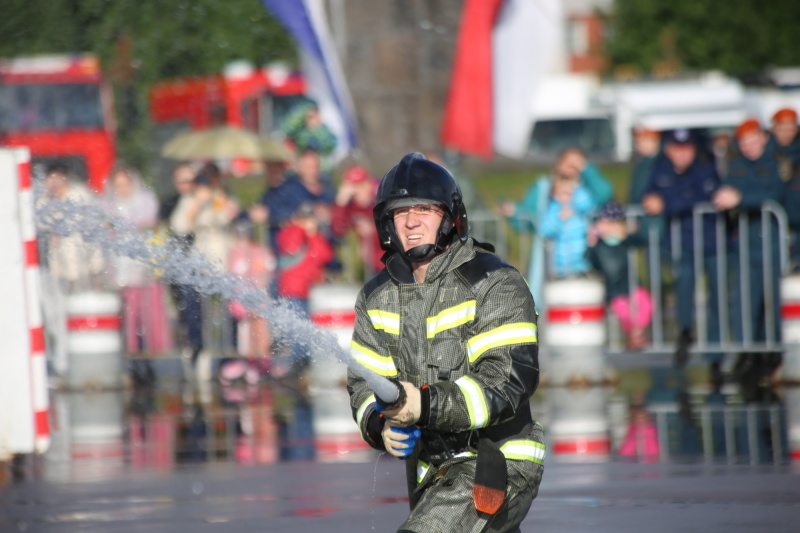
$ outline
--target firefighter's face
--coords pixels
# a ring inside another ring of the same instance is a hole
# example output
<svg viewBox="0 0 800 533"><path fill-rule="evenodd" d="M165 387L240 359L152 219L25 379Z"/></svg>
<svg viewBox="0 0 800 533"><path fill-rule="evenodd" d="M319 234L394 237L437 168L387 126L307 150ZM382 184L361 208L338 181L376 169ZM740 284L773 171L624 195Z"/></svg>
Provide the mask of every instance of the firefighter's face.
<svg viewBox="0 0 800 533"><path fill-rule="evenodd" d="M435 243L438 231L445 211L434 205L422 204L394 209L393 214L395 229L405 251L418 246Z"/></svg>

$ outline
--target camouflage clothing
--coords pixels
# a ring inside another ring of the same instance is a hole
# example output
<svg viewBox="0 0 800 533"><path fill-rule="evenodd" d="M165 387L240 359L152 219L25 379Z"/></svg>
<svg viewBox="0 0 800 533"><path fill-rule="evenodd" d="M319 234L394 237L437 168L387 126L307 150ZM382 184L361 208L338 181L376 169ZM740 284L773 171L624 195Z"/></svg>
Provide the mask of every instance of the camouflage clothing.
<svg viewBox="0 0 800 533"><path fill-rule="evenodd" d="M356 302L357 319L350 352L356 361L380 375L428 387L419 424L424 434L406 462L412 513L404 526L406 531L484 531L516 531L537 491L543 469L544 449L542 427L530 418L530 399L538 384L537 319L530 291L518 271L468 238L463 244L456 238L451 246L429 264L424 283L415 284L410 265L397 253L387 258L387 267L365 285ZM472 482L474 478L478 441L489 438L505 456L508 480L504 505L494 516L477 512L472 502ZM381 421L374 409L374 393L360 376L351 370L347 378L354 416L367 443L382 450Z"/></svg>

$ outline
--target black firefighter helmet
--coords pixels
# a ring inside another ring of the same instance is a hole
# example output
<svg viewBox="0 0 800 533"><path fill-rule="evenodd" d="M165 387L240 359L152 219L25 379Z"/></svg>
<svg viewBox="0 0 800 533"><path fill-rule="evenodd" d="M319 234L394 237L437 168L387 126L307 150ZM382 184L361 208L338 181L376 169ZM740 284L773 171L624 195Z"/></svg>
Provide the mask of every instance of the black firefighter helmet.
<svg viewBox="0 0 800 533"><path fill-rule="evenodd" d="M390 252L395 251L403 255L412 262L424 261L443 251L456 235L463 241L467 239L469 231L468 219L460 188L452 174L444 167L427 159L420 153L409 153L386 173L382 179L378 189L376 203L373 213L382 249ZM438 204L446 210L437 234L435 244L420 245L405 252L397 234L392 213L393 208L426 200Z"/></svg>

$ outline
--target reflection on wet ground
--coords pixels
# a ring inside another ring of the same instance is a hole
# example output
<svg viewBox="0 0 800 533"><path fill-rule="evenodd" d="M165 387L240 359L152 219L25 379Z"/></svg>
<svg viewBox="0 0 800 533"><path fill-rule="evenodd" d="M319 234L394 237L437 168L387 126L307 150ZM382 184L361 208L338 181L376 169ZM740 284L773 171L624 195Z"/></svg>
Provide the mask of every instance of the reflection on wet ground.
<svg viewBox="0 0 800 533"><path fill-rule="evenodd" d="M291 461L340 462L373 462L378 454L363 443L352 420L341 369L308 370L300 379L282 378L231 379L204 381L186 380L168 367L157 368L155 381L134 380L131 388L119 390L54 391L51 398L52 442L50 451L38 461L43 479L89 479L99 476L113 476L132 468L166 469L212 463L260 465ZM745 406L734 388L709 391L700 380L668 368L644 368L623 375L615 387L541 387L532 404L534 415L547 429L549 460L673 462L702 462L736 464L785 464L792 454L787 438L798 406L792 388L777 392L772 402Z"/></svg>
<svg viewBox="0 0 800 533"><path fill-rule="evenodd" d="M0 477L0 531L158 531L211 530L223 523L227 531L308 531L324 527L328 532L393 530L407 512L402 463L368 448L360 439L351 416L341 368L310 368L301 379L266 377L203 381L183 380L180 369L156 364L154 382L134 378L132 387L121 390L54 391L51 398L52 446L45 456L20 458ZM534 416L546 426L548 443L547 476L523 530L584 530L596 523L616 532L637 531L640 519L654 524L653 531L667 531L676 511L686 514L687 531L703 523L705 532L727 531L731 523L750 524L741 531L792 531L786 516L797 512L798 491L787 438L798 416L794 389L779 389L771 402L745 406L735 386L710 391L698 369L679 371L663 367L622 370L613 387L541 387L532 404Z"/></svg>

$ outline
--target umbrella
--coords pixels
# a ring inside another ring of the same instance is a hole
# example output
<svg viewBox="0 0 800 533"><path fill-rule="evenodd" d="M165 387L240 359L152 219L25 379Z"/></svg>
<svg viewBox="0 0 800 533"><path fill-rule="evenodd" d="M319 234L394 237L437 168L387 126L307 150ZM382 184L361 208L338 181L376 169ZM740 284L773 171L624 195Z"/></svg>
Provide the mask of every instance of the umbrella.
<svg viewBox="0 0 800 533"><path fill-rule="evenodd" d="M278 140L267 137L262 139L262 159L265 161L277 161L285 163L291 162L293 158L291 151L286 146L283 142Z"/></svg>
<svg viewBox="0 0 800 533"><path fill-rule="evenodd" d="M258 135L249 131L231 127L217 127L206 130L185 132L174 137L164 145L162 152L163 156L175 159L228 159L241 158L257 160L261 158L262 154L261 140Z"/></svg>

